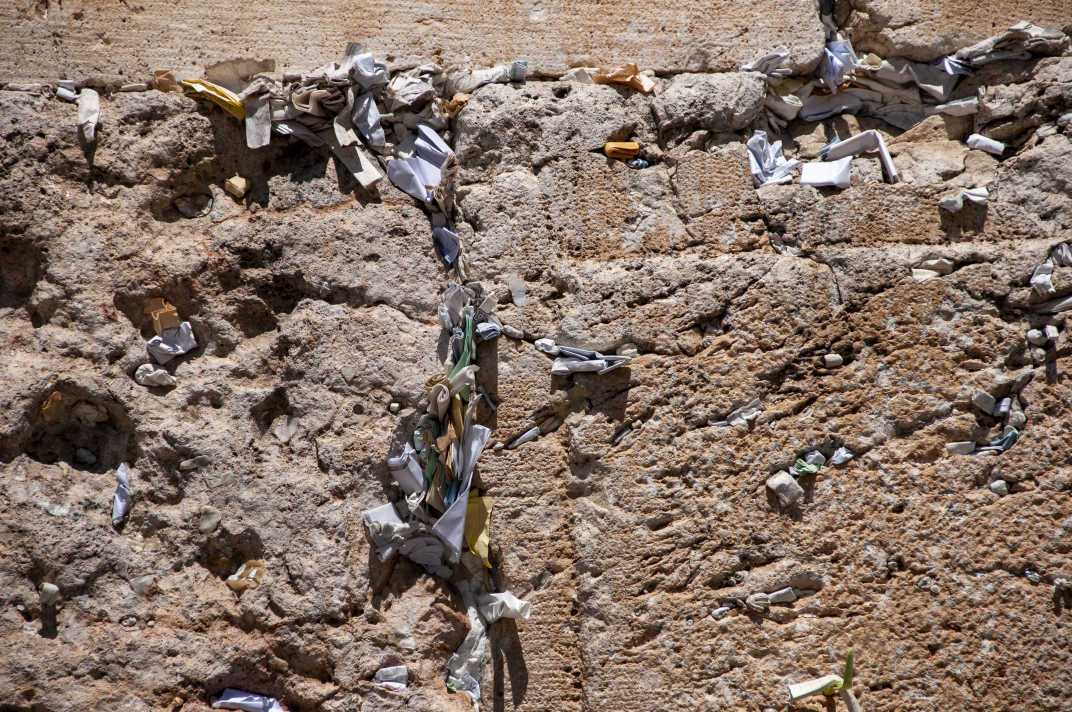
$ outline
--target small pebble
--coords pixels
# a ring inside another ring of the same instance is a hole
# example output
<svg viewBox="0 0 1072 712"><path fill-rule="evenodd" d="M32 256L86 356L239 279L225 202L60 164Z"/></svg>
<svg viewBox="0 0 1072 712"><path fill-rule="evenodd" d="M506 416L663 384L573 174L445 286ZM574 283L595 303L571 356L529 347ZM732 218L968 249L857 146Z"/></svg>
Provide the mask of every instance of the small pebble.
<svg viewBox="0 0 1072 712"><path fill-rule="evenodd" d="M522 339L524 335L522 330L510 325L503 325L502 330L503 334L510 338L517 339Z"/></svg>
<svg viewBox="0 0 1072 712"><path fill-rule="evenodd" d="M137 616L128 616L121 619L120 623L125 627L132 627L136 625L137 621Z"/></svg>
<svg viewBox="0 0 1072 712"><path fill-rule="evenodd" d="M720 619L729 613L732 609L728 606L720 606L710 612L710 616L716 620Z"/></svg>
<svg viewBox="0 0 1072 712"><path fill-rule="evenodd" d="M1026 335L1028 342L1036 346L1043 346L1046 342L1046 337L1042 331L1037 329L1029 329Z"/></svg>
<svg viewBox="0 0 1072 712"><path fill-rule="evenodd" d="M1037 584L1041 582L1041 578L1040 574L1035 571L1027 570L1025 572L1025 577L1032 583Z"/></svg>
<svg viewBox="0 0 1072 712"><path fill-rule="evenodd" d="M837 368L843 364L843 357L836 353L828 353L823 356L826 368Z"/></svg>
<svg viewBox="0 0 1072 712"><path fill-rule="evenodd" d="M1009 494L1009 490L1006 482L1000 478L990 483L989 488L991 491L1000 496L1004 496Z"/></svg>
<svg viewBox="0 0 1072 712"><path fill-rule="evenodd" d="M400 408L400 404L397 402L391 402L389 406L389 413L395 414L399 412Z"/></svg>

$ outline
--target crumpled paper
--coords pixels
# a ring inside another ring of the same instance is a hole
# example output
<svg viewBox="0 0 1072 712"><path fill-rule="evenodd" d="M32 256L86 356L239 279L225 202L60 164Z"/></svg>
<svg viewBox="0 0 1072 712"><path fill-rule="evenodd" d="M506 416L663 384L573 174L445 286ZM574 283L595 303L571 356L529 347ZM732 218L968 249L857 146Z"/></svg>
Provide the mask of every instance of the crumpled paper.
<svg viewBox="0 0 1072 712"><path fill-rule="evenodd" d="M166 370L152 364L147 363L139 366L134 373L134 379L140 385L148 387L169 387L177 385L177 379Z"/></svg>
<svg viewBox="0 0 1072 712"><path fill-rule="evenodd" d="M147 349L151 356L160 364L166 364L177 356L185 354L198 346L189 322L182 322L179 327L166 329L160 334L150 339L147 343Z"/></svg>
<svg viewBox="0 0 1072 712"><path fill-rule="evenodd" d="M487 593L479 595L477 599L479 609L485 620L490 624L502 618L527 619L531 616L532 608L531 603L519 599L509 592Z"/></svg>
<svg viewBox="0 0 1072 712"><path fill-rule="evenodd" d="M225 582L232 590L239 591L250 589L256 589L261 583L264 575L265 563L263 560L249 560L242 564L237 571L226 579Z"/></svg>
<svg viewBox="0 0 1072 712"><path fill-rule="evenodd" d="M768 142L766 131L756 130L746 144L748 152L751 171L757 188L767 185L792 182L792 169L800 163L796 160L787 160L782 153L782 141L776 141L772 144Z"/></svg>
<svg viewBox="0 0 1072 712"><path fill-rule="evenodd" d="M245 712L286 712L275 698L248 692L232 688L226 688L220 695L212 701L212 708L219 709L241 710Z"/></svg>
<svg viewBox="0 0 1072 712"><path fill-rule="evenodd" d="M616 69L603 72L598 72L591 77L596 84L615 84L628 86L643 93L651 93L654 88L654 82L649 76L641 74L637 64L633 63L627 63Z"/></svg>

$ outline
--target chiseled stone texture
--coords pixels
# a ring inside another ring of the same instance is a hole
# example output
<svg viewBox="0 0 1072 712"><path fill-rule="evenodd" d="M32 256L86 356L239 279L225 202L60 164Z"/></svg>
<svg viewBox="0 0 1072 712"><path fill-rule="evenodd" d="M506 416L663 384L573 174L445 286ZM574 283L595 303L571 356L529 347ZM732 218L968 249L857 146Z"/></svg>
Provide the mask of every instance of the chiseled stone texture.
<svg viewBox="0 0 1072 712"><path fill-rule="evenodd" d="M688 71L730 71L779 45L789 48L795 69L806 72L819 62L824 34L812 0L767 0L751 4L714 0L685 3L654 3L638 0L604 3L587 0L526 0L519 2L468 0L429 3L376 0L354 4L335 0L299 3L276 0L258 4L175 2L148 0L139 3L31 0L16 0L0 5L0 82L110 76L139 82L154 69L167 68L199 77L202 66L238 56L272 57L282 70L307 71L341 55L348 41L356 41L398 67L428 61L479 67L526 58L532 72L558 77L570 67L634 62L661 73Z"/></svg>
<svg viewBox="0 0 1072 712"><path fill-rule="evenodd" d="M755 105L747 76L660 77L660 85L741 87L672 102L613 87L545 82L480 88L447 133L458 154L457 222L473 276L497 294L497 315L524 334L480 347L480 383L501 405L478 416L494 431L477 476L492 498L494 582L534 604L532 619L491 625L483 710L762 710L786 705L786 683L838 671L847 648L857 651L856 693L867 712L992 709L1061 712L1072 687L1071 618L1052 582L1072 574L1072 468L1067 443L1072 394L1065 373L1071 348L1063 320L1055 351L1061 376L1051 384L1026 350L1032 271L1053 245L1072 237L1070 133L1034 134L1068 109L1065 57L1027 68L992 70L977 123L935 117L908 132L852 116L786 129L788 155L809 160L831 136L875 127L885 134L904 182L885 185L874 155L853 160L853 185L841 191L790 184L753 189L743 142L751 132L733 113ZM458 593L404 560L377 561L360 522L362 510L399 496L383 461L411 434L443 345L434 307L450 275L434 255L427 216L387 181L365 192L337 174L335 161L286 138L246 152L240 126L217 109L156 92L103 96L99 146L88 152L76 141L73 105L26 93L0 92L0 383L0 699L10 710L207 712L210 698L228 685L276 696L292 711L471 710L468 698L446 691L442 666L468 630ZM146 389L132 380L152 328L141 308L151 296L165 296L193 326L200 347L168 365L178 386ZM1019 442L1001 457L946 455L946 443L993 438L999 426L969 403L975 388L999 393L1030 372L1021 400L1027 421ZM845 444L858 456L809 480L794 507L782 512L764 482L809 450ZM550 360L531 345L536 338L638 355L609 375L550 376ZM123 531L110 527L113 469L129 461L135 500ZM1005 126L1012 149L1003 161L963 146L965 132ZM948 216L936 207L941 195L978 184L990 188L991 203ZM605 140L639 139L652 166L635 170L598 152ZM267 561L263 585L238 595L223 580L248 558ZM369 683L378 667L407 664L412 688L392 694ZM951 274L917 284L909 270L928 256L953 260ZM798 600L751 614L739 602L789 586ZM728 412L757 398L763 408L750 426L720 426ZM51 392L63 393L62 413L50 422L34 415ZM237 171L254 184L243 202L221 190ZM45 581L61 590L53 621L37 594ZM536 426L541 436L515 449L493 449ZM529 303L515 307L506 284L523 280ZM1068 268L1057 268L1053 281L1060 294L1072 292ZM1010 493L1000 497L987 486L1000 478ZM795 708L818 712L821 699Z"/></svg>
<svg viewBox="0 0 1072 712"><path fill-rule="evenodd" d="M1072 30L1072 10L1066 0L1038 0L1028 3L997 2L981 4L975 0L843 0L839 3L843 19L847 8L851 8L846 30L857 50L877 53L882 56L899 56L918 61L932 61L992 36L1022 21L1028 21L1040 26Z"/></svg>

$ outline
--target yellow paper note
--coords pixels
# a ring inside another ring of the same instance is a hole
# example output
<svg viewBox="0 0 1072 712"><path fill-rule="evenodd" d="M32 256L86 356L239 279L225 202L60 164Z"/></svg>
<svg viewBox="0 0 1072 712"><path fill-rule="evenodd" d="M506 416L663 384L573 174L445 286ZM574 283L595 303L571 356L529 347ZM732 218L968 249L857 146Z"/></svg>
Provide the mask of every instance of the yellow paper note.
<svg viewBox="0 0 1072 712"><path fill-rule="evenodd" d="M607 142L604 148L604 152L607 157L620 160L627 160L636 156L641 148L637 142Z"/></svg>
<svg viewBox="0 0 1072 712"><path fill-rule="evenodd" d="M493 505L493 498L485 496L480 496L474 491L470 491L468 499L464 535L471 551L483 561L486 567L491 568L489 557L490 533L490 518Z"/></svg>
<svg viewBox="0 0 1072 712"><path fill-rule="evenodd" d="M183 87L215 103L239 120L243 120L245 116L245 109L243 104L236 94L225 88L204 80L196 79L184 79L181 83Z"/></svg>
<svg viewBox="0 0 1072 712"><path fill-rule="evenodd" d="M634 63L630 63L609 72L599 72L592 77L596 84L616 84L629 86L643 93L650 93L654 88L654 83L651 78L640 73L638 66Z"/></svg>

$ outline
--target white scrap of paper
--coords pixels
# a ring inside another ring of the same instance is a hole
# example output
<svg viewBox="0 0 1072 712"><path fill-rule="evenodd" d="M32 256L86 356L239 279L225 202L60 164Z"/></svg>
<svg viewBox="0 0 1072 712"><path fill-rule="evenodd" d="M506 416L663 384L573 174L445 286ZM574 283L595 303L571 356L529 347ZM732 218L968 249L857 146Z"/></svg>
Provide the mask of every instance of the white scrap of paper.
<svg viewBox="0 0 1072 712"><path fill-rule="evenodd" d="M966 143L970 148L981 150L1000 157L1003 153L1005 149L1005 144L1001 142L994 140L977 133L973 133L967 138Z"/></svg>
<svg viewBox="0 0 1072 712"><path fill-rule="evenodd" d="M275 698L248 692L232 688L226 688L212 703L213 709L224 709L241 710L245 712L286 712Z"/></svg>
<svg viewBox="0 0 1072 712"><path fill-rule="evenodd" d="M189 322L182 322L180 326L166 329L160 334L153 337L147 342L147 349L151 356L160 364L165 364L177 356L185 354L198 346Z"/></svg>
<svg viewBox="0 0 1072 712"><path fill-rule="evenodd" d="M986 205L989 197L988 189L984 187L978 188L964 189L956 193L945 196L938 201L939 207L950 212L958 212L963 208L965 200L981 205Z"/></svg>
<svg viewBox="0 0 1072 712"><path fill-rule="evenodd" d="M823 158L830 161L878 149L880 160L889 183L896 183L898 179L897 172L882 136L876 130L872 129L825 147L822 151Z"/></svg>
<svg viewBox="0 0 1072 712"><path fill-rule="evenodd" d="M831 674L822 677L798 683L788 684L790 701L793 702L808 696L822 692L828 686L834 683L839 684L843 683L842 678L837 675Z"/></svg>
<svg viewBox="0 0 1072 712"><path fill-rule="evenodd" d="M480 612L489 624L493 623L501 618L527 619L531 616L532 608L531 603L519 599L509 592L489 593L478 596L478 604Z"/></svg>
<svg viewBox="0 0 1072 712"><path fill-rule="evenodd" d="M177 380L167 370L149 363L139 365L134 374L134 379L140 385L149 387L153 386L164 387L176 386Z"/></svg>
<svg viewBox="0 0 1072 712"><path fill-rule="evenodd" d="M397 691L401 691L407 689L408 685L408 670L405 665L396 666L381 668L376 672L373 678L373 683L390 690Z"/></svg>
<svg viewBox="0 0 1072 712"><path fill-rule="evenodd" d="M750 168L757 187L767 185L791 182L792 178L791 170L800 162L796 160L787 160L782 153L782 141L775 141L772 145L768 140L766 132L757 130L747 142L746 147L748 151Z"/></svg>
<svg viewBox="0 0 1072 712"><path fill-rule="evenodd" d="M828 162L809 162L803 164L800 181L801 185L824 186L835 186L843 189L850 185L850 170L851 156L847 156L839 160Z"/></svg>
<svg viewBox="0 0 1072 712"><path fill-rule="evenodd" d="M424 491L425 487L423 471L418 460L416 451L407 440L404 444L403 451L400 455L388 458L387 463L389 469L395 480L407 495Z"/></svg>
<svg viewBox="0 0 1072 712"><path fill-rule="evenodd" d="M118 528L122 523L128 512L132 502L132 490L129 478L130 472L127 463L121 463L117 469L115 475L117 486L113 496L112 515L112 522L114 527Z"/></svg>
<svg viewBox="0 0 1072 712"><path fill-rule="evenodd" d="M78 94L77 115L77 125L86 143L93 143L96 139L95 134L100 115L100 107L99 94L93 89L85 88Z"/></svg>

